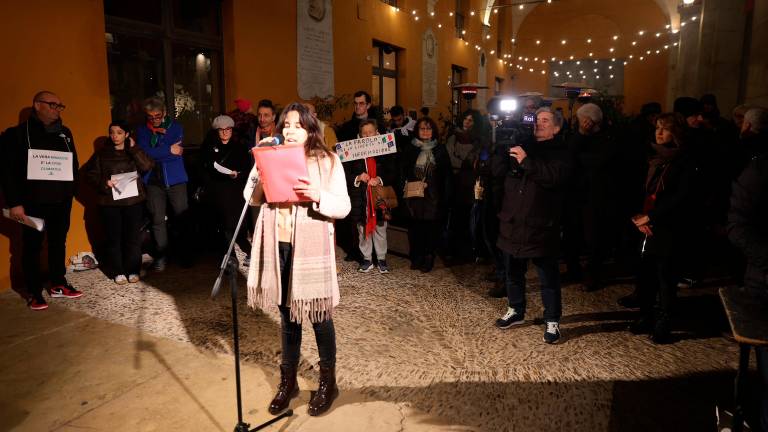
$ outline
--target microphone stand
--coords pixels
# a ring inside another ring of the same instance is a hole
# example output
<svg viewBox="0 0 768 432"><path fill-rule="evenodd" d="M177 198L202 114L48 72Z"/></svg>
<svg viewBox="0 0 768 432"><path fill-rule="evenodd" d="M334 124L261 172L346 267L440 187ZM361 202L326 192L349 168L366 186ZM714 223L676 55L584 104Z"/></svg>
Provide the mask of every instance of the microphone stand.
<svg viewBox="0 0 768 432"><path fill-rule="evenodd" d="M237 261L230 258L232 252L239 232L249 207L248 201L246 200L233 236L228 248L222 260L220 267L220 271L212 289L211 298L214 299L217 295L220 289L222 280L225 273L229 276L229 282L231 294L234 350L236 383L236 394L238 422L234 429L234 432L248 432L260 430L282 419L293 415L293 409L289 409L268 421L261 424L250 430L250 424L244 422L242 415L241 381L240 366L239 331L237 312L237 274L238 266ZM251 178L252 183L256 183L256 178Z"/></svg>

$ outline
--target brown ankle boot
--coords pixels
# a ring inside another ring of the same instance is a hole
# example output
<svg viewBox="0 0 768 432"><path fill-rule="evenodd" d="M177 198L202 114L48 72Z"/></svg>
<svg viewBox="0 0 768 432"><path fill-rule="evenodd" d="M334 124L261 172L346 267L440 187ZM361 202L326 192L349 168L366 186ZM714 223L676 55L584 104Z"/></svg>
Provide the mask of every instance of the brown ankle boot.
<svg viewBox="0 0 768 432"><path fill-rule="evenodd" d="M276 415L288 408L291 399L297 396L299 392L297 381L297 366L280 366L281 377L277 392L270 404L268 409L271 414Z"/></svg>
<svg viewBox="0 0 768 432"><path fill-rule="evenodd" d="M309 416L317 416L327 411L331 406L333 402L338 396L339 392L336 385L335 372L335 367L325 368L321 366L320 371L319 386L317 391L309 403L308 412Z"/></svg>

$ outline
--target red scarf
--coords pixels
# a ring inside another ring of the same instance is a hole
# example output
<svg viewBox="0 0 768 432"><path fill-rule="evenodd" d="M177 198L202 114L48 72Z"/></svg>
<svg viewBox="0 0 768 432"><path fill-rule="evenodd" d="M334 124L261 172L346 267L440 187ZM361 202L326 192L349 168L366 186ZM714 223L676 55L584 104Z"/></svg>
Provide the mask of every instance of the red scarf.
<svg viewBox="0 0 768 432"><path fill-rule="evenodd" d="M150 131L154 134L165 134L166 132L166 128L162 127L154 127L151 121L147 121L147 126Z"/></svg>
<svg viewBox="0 0 768 432"><path fill-rule="evenodd" d="M369 181L367 185L366 198L366 222L365 233L367 238L375 229L377 224L376 215L376 206L375 197L372 191L372 187L369 185L371 180L377 177L376 168L376 162L373 156L365 159Z"/></svg>

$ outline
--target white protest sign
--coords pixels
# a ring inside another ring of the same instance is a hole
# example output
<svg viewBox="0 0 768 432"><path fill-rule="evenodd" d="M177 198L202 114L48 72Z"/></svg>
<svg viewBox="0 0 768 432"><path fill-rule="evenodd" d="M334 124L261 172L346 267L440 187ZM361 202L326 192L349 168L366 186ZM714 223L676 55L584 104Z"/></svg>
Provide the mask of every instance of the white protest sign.
<svg viewBox="0 0 768 432"><path fill-rule="evenodd" d="M137 180L138 180L138 174L136 170L128 173L115 174L110 177L114 185L112 189L113 200L117 200L135 197L139 195Z"/></svg>
<svg viewBox="0 0 768 432"><path fill-rule="evenodd" d="M344 162L389 154L396 153L395 137L393 133L386 134L363 138L358 138L353 140L343 141L336 144L336 152L342 162Z"/></svg>
<svg viewBox="0 0 768 432"><path fill-rule="evenodd" d="M72 181L73 181L73 154L69 152L29 149L27 160L27 180Z"/></svg>

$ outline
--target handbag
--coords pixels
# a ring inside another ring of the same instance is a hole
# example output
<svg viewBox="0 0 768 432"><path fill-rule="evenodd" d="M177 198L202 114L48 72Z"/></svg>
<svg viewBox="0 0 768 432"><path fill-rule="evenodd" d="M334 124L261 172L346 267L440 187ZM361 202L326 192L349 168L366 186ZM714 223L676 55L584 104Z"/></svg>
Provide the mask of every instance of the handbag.
<svg viewBox="0 0 768 432"><path fill-rule="evenodd" d="M418 180L416 181L406 181L404 191L404 198L423 198L426 187L426 183L422 180Z"/></svg>
<svg viewBox="0 0 768 432"><path fill-rule="evenodd" d="M374 202L379 202L377 201L383 200L386 204L389 209L396 208L398 205L396 194L394 188L391 186L373 186L372 190L374 197Z"/></svg>

